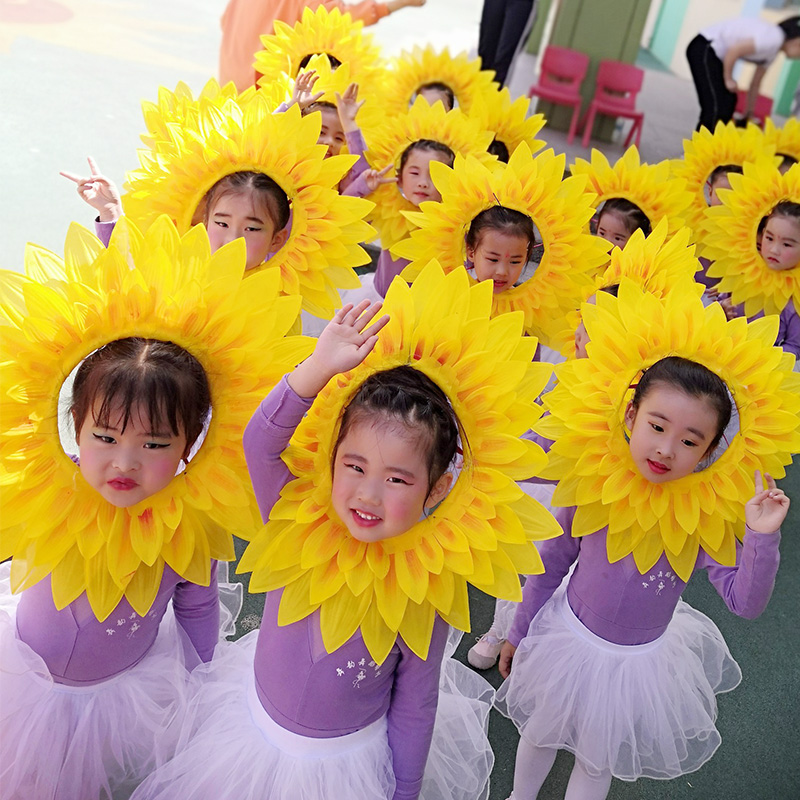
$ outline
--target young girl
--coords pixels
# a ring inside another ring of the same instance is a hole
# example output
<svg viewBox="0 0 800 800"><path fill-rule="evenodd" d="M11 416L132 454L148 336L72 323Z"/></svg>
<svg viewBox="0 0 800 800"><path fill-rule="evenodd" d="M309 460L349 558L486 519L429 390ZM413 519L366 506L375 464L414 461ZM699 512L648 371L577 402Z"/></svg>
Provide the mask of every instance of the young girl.
<svg viewBox="0 0 800 800"><path fill-rule="evenodd" d="M624 198L610 198L603 205L597 217L596 228L596 235L604 239L623 250L628 240L635 230L641 229L647 237L651 231L651 222L641 209L635 204Z"/></svg>
<svg viewBox="0 0 800 800"><path fill-rule="evenodd" d="M449 628L436 614L427 658L417 657L399 635L383 663L375 662L360 631L329 654L322 641L320 611L293 623L281 619L289 590L268 591L260 631L238 642L229 661L208 671L199 699L199 711L187 747L139 788L134 798L196 798L232 796L239 798L388 798L413 800L419 796L436 719L440 668ZM445 393L422 372L405 365L371 374L358 388L342 415L332 458L331 505L354 543L390 542L408 532L446 496L454 480L452 468L459 440L459 423ZM280 382L257 410L245 433L244 448L263 518L279 513L291 475L282 454L315 397L333 377L357 367L373 348L388 316L375 320L381 306L367 301L340 309L320 336L313 354ZM485 786L462 796L452 785L453 797L484 797Z"/></svg>
<svg viewBox="0 0 800 800"><path fill-rule="evenodd" d="M500 672L508 679L498 694L498 705L521 729L514 783L513 800L535 799L560 747L574 751L576 758L566 797L599 800L606 797L613 775L630 781L641 776L669 778L698 769L719 745L714 694L735 688L742 676L713 622L679 601L685 585L664 555L643 575L630 555L610 564L607 553L606 530L574 539L571 534L576 508L564 508L557 515L565 533L540 547L547 572L529 578L508 640L501 653ZM730 418L732 405L727 386L716 374L694 361L672 355L657 362L644 372L624 413L632 459L643 478L657 485L689 477L707 455L713 453ZM771 595L778 564L779 531L790 502L768 474L765 488L757 471L755 495L745 507L747 530L742 544L737 544L736 566L724 567L700 549L694 569L704 569L730 609L742 617L755 618L763 611ZM556 590L575 561L565 589Z"/></svg>
<svg viewBox="0 0 800 800"><path fill-rule="evenodd" d="M124 796L155 767L172 757L187 696L187 668L211 660L219 634L220 615L216 565L213 561L209 586L190 584L166 565L158 593L149 613L140 617L124 598L104 621L97 620L84 593L60 611L55 606L49 576L17 595L10 595L10 561L2 565L0 628L0 706L4 722L0 750L0 776L6 797L62 800ZM208 417L211 401L208 381L200 362L175 343L130 337L108 343L87 357L75 373L70 410L78 445L78 463L84 480L113 507L128 508L166 488L188 456Z"/></svg>
<svg viewBox="0 0 800 800"><path fill-rule="evenodd" d="M263 173L243 171L230 174L220 180L209 190L195 215L198 222L202 221L208 231L212 253L236 238L245 238L247 253L246 270L254 269L269 259L286 242L291 205L286 194L275 181ZM99 213L94 225L98 236L107 247L116 222L123 212L119 193L114 183L100 173L94 160L89 157L90 176L84 177L61 171L61 175L76 183L79 196Z"/></svg>

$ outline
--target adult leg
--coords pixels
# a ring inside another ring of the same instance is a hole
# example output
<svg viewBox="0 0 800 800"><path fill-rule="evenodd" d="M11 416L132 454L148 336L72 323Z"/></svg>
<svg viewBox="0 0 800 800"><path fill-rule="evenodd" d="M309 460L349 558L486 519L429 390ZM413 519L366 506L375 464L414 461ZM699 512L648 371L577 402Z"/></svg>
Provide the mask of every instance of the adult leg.
<svg viewBox="0 0 800 800"><path fill-rule="evenodd" d="M495 56L494 68L496 72L496 79L502 86L506 81L510 66L519 44L522 36L526 30L528 21L531 15L534 0L507 0L506 8Z"/></svg>
<svg viewBox="0 0 800 800"><path fill-rule="evenodd" d="M524 738L520 738L516 755L513 796L514 800L535 800L542 785L552 767L558 750L551 748L538 747L527 742Z"/></svg>
<svg viewBox="0 0 800 800"><path fill-rule="evenodd" d="M599 772L591 770L582 762L576 758L565 796L565 800L605 800L610 788L612 776L609 771Z"/></svg>
<svg viewBox="0 0 800 800"><path fill-rule="evenodd" d="M481 59L483 69L495 69L496 55L504 18L506 11L507 0L484 0L481 17L479 33L478 55Z"/></svg>
<svg viewBox="0 0 800 800"><path fill-rule="evenodd" d="M708 41L699 35L692 40L687 48L687 58L695 85L701 109L697 130L704 126L713 131L717 121L728 122L732 118L736 102L736 94L729 91L725 85L723 65Z"/></svg>

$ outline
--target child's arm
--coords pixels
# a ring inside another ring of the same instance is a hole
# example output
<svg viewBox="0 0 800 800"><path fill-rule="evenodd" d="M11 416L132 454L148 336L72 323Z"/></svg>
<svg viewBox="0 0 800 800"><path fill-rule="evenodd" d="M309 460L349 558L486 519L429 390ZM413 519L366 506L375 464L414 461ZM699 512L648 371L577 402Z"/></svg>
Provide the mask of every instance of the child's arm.
<svg viewBox="0 0 800 800"><path fill-rule="evenodd" d="M176 619L188 636L202 662L209 662L213 655L216 644L219 638L220 614L217 572L218 566L217 561L212 561L209 586L202 586L185 581L178 582L173 597L173 607Z"/></svg>
<svg viewBox="0 0 800 800"><path fill-rule="evenodd" d="M341 191L341 195L365 198L375 191L382 185L398 182L396 177L385 177L387 172L391 169L392 165L389 165L381 170L368 169L362 172ZM340 185L344 184L349 176L349 172Z"/></svg>
<svg viewBox="0 0 800 800"><path fill-rule="evenodd" d="M342 194L364 172L370 168L364 154L367 148L365 140L356 121L357 115L365 101L358 101L358 85L353 83L348 86L343 95L336 94L336 105L339 118L346 140L348 152L352 155L358 155L358 160L339 183L339 190ZM350 196L365 196L363 194Z"/></svg>
<svg viewBox="0 0 800 800"><path fill-rule="evenodd" d="M281 104L276 111L276 113L284 112L293 105L297 104L302 111L310 105L320 99L324 94L324 92L313 93L314 86L319 76L314 69L303 72L300 72L295 80L292 96L289 102Z"/></svg>
<svg viewBox="0 0 800 800"><path fill-rule="evenodd" d="M79 195L84 201L98 212L99 222L116 222L122 214L122 208L119 194L116 185L109 179L101 174L94 159L89 156L88 161L91 174L85 177L63 171L59 174L77 184L77 190Z"/></svg>
<svg viewBox="0 0 800 800"><path fill-rule="evenodd" d="M726 567L714 561L706 554L701 554L699 566L707 568L710 580L730 610L739 616L750 619L758 617L766 607L771 596L779 563L780 527L786 516L789 506L789 498L778 488L770 475L764 475L767 485L765 489L760 474L757 470L755 479L756 495L745 505L746 533L742 544L737 546L737 564L733 567Z"/></svg>

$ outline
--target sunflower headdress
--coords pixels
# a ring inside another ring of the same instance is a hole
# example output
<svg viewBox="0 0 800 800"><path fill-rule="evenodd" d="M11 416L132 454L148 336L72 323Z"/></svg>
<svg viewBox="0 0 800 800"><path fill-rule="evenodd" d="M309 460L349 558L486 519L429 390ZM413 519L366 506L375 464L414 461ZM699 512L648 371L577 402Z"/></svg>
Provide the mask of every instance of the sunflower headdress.
<svg viewBox="0 0 800 800"><path fill-rule="evenodd" d="M764 134L766 144L774 145L776 153L788 155L800 163L800 119L793 117L789 117L782 127L777 127L771 117L766 119Z"/></svg>
<svg viewBox="0 0 800 800"><path fill-rule="evenodd" d="M522 144L513 153L508 164L483 165L473 157L457 157L453 169L438 163L431 163L432 177L442 196L442 203L423 203L421 211L406 214L417 227L409 237L392 248L392 253L411 260L402 277L413 281L431 258L438 258L445 272L463 272L466 256L466 236L474 217L497 204L530 216L542 236L544 250L542 260L533 275L520 285L493 296L492 304L495 315L513 311L523 311L525 329L551 347L561 349L572 339L577 322L577 309L582 299L591 294L593 276L607 259L604 243L586 232L584 227L593 214L592 196L584 191L584 178L569 178L563 182L564 157L548 150L533 158L526 144Z"/></svg>
<svg viewBox="0 0 800 800"><path fill-rule="evenodd" d="M547 381L549 368L532 362L536 339L523 337L521 313L490 319L491 286L470 286L463 271L444 275L437 263L430 264L410 289L401 279L392 282L383 308L391 317L374 350L356 370L335 377L317 397L283 457L296 479L285 486L265 528L248 546L238 570L251 572L250 591L267 591L284 587L278 618L282 626L302 619L319 609L323 643L331 653L359 629L374 660L384 661L399 634L421 659L427 655L435 614L461 630L469 630L467 582L496 597L520 599L519 573L540 573L543 567L533 542L558 535L560 528L545 508L522 492L514 481L538 473L547 458L536 444L519 438L542 413L534 400ZM446 393L465 435L464 467L453 488L432 514L403 534L380 542L366 543L353 539L331 506L331 459L342 412L367 376L400 365L410 365L424 373Z"/></svg>
<svg viewBox="0 0 800 800"><path fill-rule="evenodd" d="M744 504L752 496L753 474L758 469L780 478L800 446L800 376L792 372L793 358L774 346L778 321L772 316L749 323L743 318L728 321L718 303L705 308L698 297L678 287L660 299L623 280L618 298L598 293L596 306L586 305L581 309L589 337L588 358L571 360L557 367L558 384L543 400L551 415L543 417L535 430L554 440L545 476L559 481L551 502L558 506L577 506L572 535L588 536L608 526L607 555L612 563L632 554L638 569L644 574L665 553L673 569L685 582L692 573L700 546L721 565L735 564L735 537L743 532ZM653 484L638 472L624 434L623 414L630 390L644 370L668 355L694 360L718 375L726 384L739 411L740 429L721 456L707 468L674 481Z"/></svg>
<svg viewBox="0 0 800 800"><path fill-rule="evenodd" d="M672 161L672 174L677 178L684 180L692 198L691 203L685 213L685 222L692 230L695 237L699 237L708 204L705 193L709 177L716 168L725 165L736 165L741 167L745 162L774 153L774 148L768 144L763 132L756 125L750 124L744 129L731 122L727 124L719 121L712 134L705 126L683 142L684 152L683 158Z"/></svg>
<svg viewBox="0 0 800 800"><path fill-rule="evenodd" d="M318 316L329 317L340 304L337 288L355 288L360 284L353 268L370 260L359 244L373 236L372 228L362 220L372 206L367 200L339 196L337 186L357 157L345 154L325 159L326 147L317 144L320 130L319 114L302 117L297 106L275 115L266 100L256 93L244 106L232 98L221 108L201 97L195 114L187 115L182 127L170 126L170 144L157 143L155 151L139 150L141 168L127 174L126 193L122 199L126 212L140 227L148 227L160 214L168 214L183 234L190 228L208 191L223 177L242 170L268 174L286 193L292 208L291 232L285 244L260 269L279 272L283 294L302 294L303 308Z"/></svg>
<svg viewBox="0 0 800 800"><path fill-rule="evenodd" d="M311 339L284 336L298 313L300 298L278 296L278 274L266 272L243 284L244 242L234 242L211 255L206 232L198 226L180 239L173 224L162 217L143 235L124 218L117 224L108 249L85 229L73 224L67 235L64 260L41 248L28 247L25 276L1 275L0 314L4 318L0 382L3 388L0 457L3 472L0 559L12 558L12 590L24 590L50 574L55 605L61 609L85 591L97 619L103 620L124 596L141 616L147 613L158 591L165 563L190 582L208 585L210 559L233 559L232 533L247 538L256 530L258 517L241 448L236 446L267 385L310 351ZM189 351L203 365L211 386L212 414L203 444L181 473L159 492L129 508L116 508L90 487L59 443L58 396L66 377L84 358L110 341L133 336L171 341ZM266 308L259 325L242 325L242 320Z"/></svg>
<svg viewBox="0 0 800 800"><path fill-rule="evenodd" d="M332 56L350 68L351 80L357 82L363 93L368 94L381 78L383 70L381 49L374 43L374 36L363 33L363 22L354 20L349 13L344 14L337 8L330 10L321 5L314 11L306 7L299 22L291 26L279 20L273 21L274 34L261 36L263 48L255 54L254 69L263 76L258 81L258 86L276 79L284 72L294 79L300 70L300 64L306 57L321 54Z"/></svg>
<svg viewBox="0 0 800 800"><path fill-rule="evenodd" d="M438 51L430 45L423 47L415 45L410 52L404 51L392 61L391 66L385 73L382 106L388 116L396 116L406 112L421 87L430 83L443 83L452 90L459 108L466 114L471 114L476 97L486 91L497 88L493 71L482 69L480 59L470 58L465 51L451 57L448 48Z"/></svg>
<svg viewBox="0 0 800 800"><path fill-rule="evenodd" d="M522 96L512 102L510 92L506 87L498 91L489 89L476 97L472 113L485 129L492 131L496 140L503 143L511 155L521 143L526 143L532 154L545 147L545 141L535 138L545 124L545 117L541 114L528 115L530 100Z"/></svg>
<svg viewBox="0 0 800 800"><path fill-rule="evenodd" d="M479 123L457 109L447 112L439 102L431 106L422 98L417 99L407 113L387 120L384 125L370 133L368 140L371 146L366 156L373 167L381 169L388 164L393 164L397 174L402 153L411 144L422 139L433 140L445 144L455 153L465 157L471 155L483 164L497 164L497 160L486 151L493 139L492 133L481 128ZM382 246L386 249L407 236L414 227L402 212L419 210L417 206L404 198L396 185L388 184L382 186L369 197L377 204L369 218L380 234Z"/></svg>
<svg viewBox="0 0 800 800"><path fill-rule="evenodd" d="M638 150L632 145L612 167L605 155L596 149L591 150L591 162L578 158L571 167L571 175L586 175L589 179L587 190L596 194L596 207L611 198L623 198L637 205L649 219L653 228L662 217L667 217L670 235L674 234L684 223L684 218L691 200L691 195L685 188L685 181L670 177L670 164L666 160L654 165L641 163Z"/></svg>
<svg viewBox="0 0 800 800"><path fill-rule="evenodd" d="M719 193L723 205L707 209L700 249L700 254L713 261L707 273L711 277L721 279L717 287L721 292L730 292L733 304L744 303L746 316L751 316L762 310L769 314L780 314L791 300L800 309L800 268L778 271L769 268L759 252L757 241L759 225L779 202L787 200L800 204L800 164L793 165L783 176L768 158L758 162L744 164L744 175L734 174L730 176L732 190Z"/></svg>

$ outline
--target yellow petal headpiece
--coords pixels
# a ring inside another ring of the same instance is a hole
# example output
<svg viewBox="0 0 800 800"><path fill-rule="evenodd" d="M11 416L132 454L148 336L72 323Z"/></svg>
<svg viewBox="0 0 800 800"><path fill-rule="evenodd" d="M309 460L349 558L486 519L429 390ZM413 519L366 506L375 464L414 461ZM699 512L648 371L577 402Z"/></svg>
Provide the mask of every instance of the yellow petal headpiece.
<svg viewBox="0 0 800 800"><path fill-rule="evenodd" d="M117 224L108 249L86 230L73 224L66 239L64 260L41 248L28 246L25 277L5 272L0 279L0 316L4 319L0 365L2 428L0 435L2 518L0 522L0 559L12 558L12 589L19 592L51 574L55 607L63 608L85 591L97 619L103 620L125 596L140 616L147 613L157 593L165 563L190 582L208 585L210 559L233 559L232 533L247 538L256 530L258 515L240 445L243 430L269 383L310 351L310 340L284 336L299 311L300 297L280 297L277 273L262 273L246 284L239 280L245 259L244 242L234 242L211 255L206 231L199 226L181 238L166 217L157 221L144 236L124 218ZM90 487L60 444L58 421L59 392L67 376L87 356L110 341L135 336L174 342L192 353L204 368L210 382L213 412L203 444L184 470L159 492L129 508L116 508ZM242 324L258 313L259 325Z"/></svg>
<svg viewBox="0 0 800 800"><path fill-rule="evenodd" d="M593 148L591 155L591 162L578 158L571 168L572 175L586 175L589 180L587 190L596 194L596 207L610 198L623 198L637 205L649 219L653 228L663 216L667 218L670 236L684 224L684 218L692 197L685 188L685 181L670 177L670 164L666 160L654 165L640 163L639 151L632 145L612 167L605 155Z"/></svg>
<svg viewBox="0 0 800 800"><path fill-rule="evenodd" d="M417 227L409 237L392 248L392 254L412 260L402 276L412 281L432 258L438 258L445 272L463 271L466 257L466 235L476 215L496 205L507 207L531 217L542 237L544 248L542 259L534 274L520 285L493 296L493 315L522 310L526 330L549 346L560 350L573 339L579 303L590 294L595 273L607 259L605 242L587 233L585 227L593 213L592 196L584 192L585 178L572 178L562 181L565 159L548 150L533 158L526 144L522 144L513 153L507 165L497 163L489 167L470 157L457 157L453 169L438 163L431 163L432 178L442 197L442 203L422 203L422 211L406 214Z"/></svg>
<svg viewBox="0 0 800 800"><path fill-rule="evenodd" d="M788 155L800 163L800 120L796 117L789 117L781 128L776 126L771 117L766 119L764 132L765 142L769 145L774 145L776 153Z"/></svg>
<svg viewBox="0 0 800 800"><path fill-rule="evenodd" d="M263 76L259 79L258 84L267 83L278 78L284 72L294 79L300 70L300 64L307 56L321 54L330 55L349 67L352 80L358 83L363 95L368 96L381 77L383 69L382 55L371 34L363 34L363 22L353 20L352 16L335 8L329 11L322 4L314 11L306 7L299 22L292 26L276 19L273 24L274 34L261 36L263 48L255 54L254 70Z"/></svg>
<svg viewBox="0 0 800 800"><path fill-rule="evenodd" d="M779 202L787 200L800 204L800 164L794 164L783 176L768 158L756 163L745 163L743 175L730 174L731 191L720 191L721 206L707 208L700 249L700 254L713 261L708 271L709 277L721 278L717 288L722 292L730 292L733 304L744 303L746 316L752 316L762 310L769 314L780 314L790 301L800 310L800 268L778 271L770 269L758 251L757 242L759 224Z"/></svg>
<svg viewBox="0 0 800 800"><path fill-rule="evenodd" d="M545 476L559 481L552 500L556 506L577 506L572 535L590 535L608 526L607 553L612 563L632 553L639 570L644 573L665 553L673 569L685 582L692 573L700 546L720 564L735 564L735 533L742 532L745 502L752 496L754 470L761 470L779 478L800 446L800 375L792 372L793 357L774 347L778 318L768 317L749 323L743 317L728 321L718 303L705 308L697 295L677 287L660 299L623 280L617 298L599 292L596 305L583 305L582 314L589 335L588 358L571 360L557 367L558 384L543 400L551 414L540 421L536 430L554 440ZM664 357L677 355L698 362L714 372L725 382L738 408L740 427L721 456L706 469L667 483L651 483L638 472L624 433L623 412L641 372Z"/></svg>
<svg viewBox="0 0 800 800"><path fill-rule="evenodd" d="M291 230L287 242L260 268L279 272L284 294L302 294L303 308L318 316L329 317L340 304L337 288L355 288L360 284L353 268L370 260L359 244L373 236L372 229L362 220L372 205L363 199L338 196L338 184L357 158L346 154L325 159L326 147L317 143L321 125L318 113L303 118L296 106L280 114L273 114L267 101L256 93L244 106L229 98L222 108L201 97L197 103L197 112L187 116L180 128L170 125L170 145L157 143L154 151L139 151L141 168L127 174L127 193L122 198L126 213L141 227L147 227L162 213L174 220L180 232L185 233L191 226L208 191L223 177L239 171L264 172L288 194L292 212Z"/></svg>
<svg viewBox="0 0 800 800"><path fill-rule="evenodd" d="M387 293L384 309L391 317L374 350L356 370L334 377L316 399L295 433L283 459L297 478L284 487L264 530L248 547L238 569L251 572L250 591L267 591L284 587L278 620L285 626L319 610L323 641L329 653L339 647L359 629L374 660L383 662L399 634L417 655L425 659L436 613L458 629L469 630L468 582L493 596L520 599L519 573L541 573L542 565L533 542L558 535L560 528L548 512L519 488L515 481L538 473L547 458L536 444L519 438L542 413L534 401L548 379L548 366L531 363L537 340L523 337L521 313L490 319L491 286L470 286L464 271L445 275L433 262L410 288L397 278ZM460 422L466 440L463 469L450 492L433 513L402 535L367 544L352 538L331 505L331 458L342 412L365 379L374 372L409 364L431 378L446 394Z"/></svg>
<svg viewBox="0 0 800 800"><path fill-rule="evenodd" d="M466 116L457 108L447 113L440 102L431 106L422 98L418 98L407 113L387 120L383 126L369 133L368 139L370 146L367 157L371 165L379 170L391 163L398 172L401 155L409 145L424 138L443 143L455 153L465 157L471 155L484 164L498 164L494 156L489 155L487 149L493 140L493 134L481 128L478 122ZM386 249L407 236L414 227L400 212L419 210L417 206L404 198L396 185L388 184L382 186L369 197L377 204L370 218L380 235L382 246Z"/></svg>
<svg viewBox="0 0 800 800"><path fill-rule="evenodd" d="M713 134L705 127L694 133L691 139L684 139L684 157L672 162L672 174L677 178L684 180L693 200L685 213L686 224L692 229L695 239L699 238L708 202L706 198L706 188L710 176L716 168L727 164L742 166L745 162L774 153L774 147L768 144L763 132L756 125L750 124L745 128L738 127L732 122L726 124L720 121L716 125Z"/></svg>
<svg viewBox="0 0 800 800"><path fill-rule="evenodd" d="M420 88L428 83L442 83L452 89L458 106L463 113L471 115L476 95L499 86L494 82L494 71L481 69L481 61L477 58L470 58L465 51L451 57L448 48L438 52L431 44L423 48L416 44L410 52L406 50L393 60L391 66L385 73L382 104L387 116L396 116L407 112Z"/></svg>
<svg viewBox="0 0 800 800"><path fill-rule="evenodd" d="M527 115L531 100L522 96L512 102L510 92L506 87L499 92L491 89L485 91L476 96L472 113L485 129L492 131L496 140L503 143L511 155L522 143L526 143L532 154L545 147L545 141L535 138L545 124L545 117L541 114Z"/></svg>

